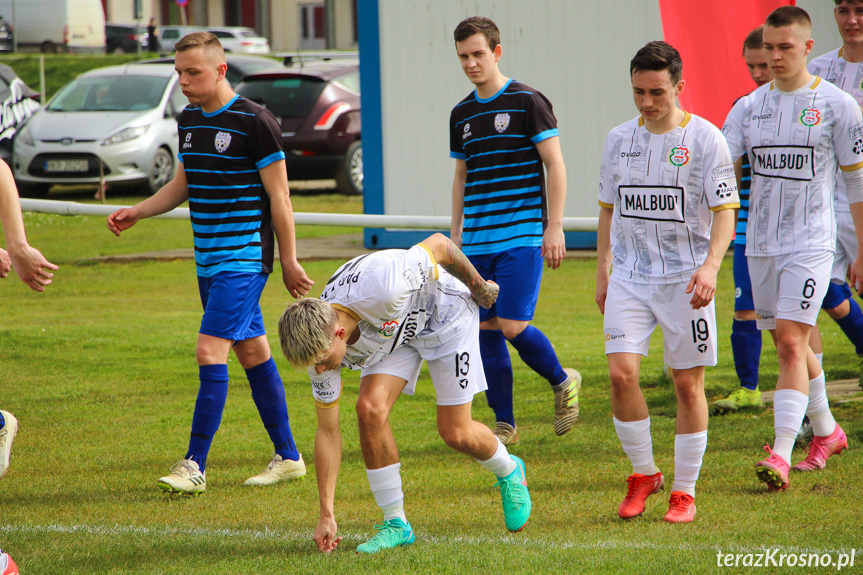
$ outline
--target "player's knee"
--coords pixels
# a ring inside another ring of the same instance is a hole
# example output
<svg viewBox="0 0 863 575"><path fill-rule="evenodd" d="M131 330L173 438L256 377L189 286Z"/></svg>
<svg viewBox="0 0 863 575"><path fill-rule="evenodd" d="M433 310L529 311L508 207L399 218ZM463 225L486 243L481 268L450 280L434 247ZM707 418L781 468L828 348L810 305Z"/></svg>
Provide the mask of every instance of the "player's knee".
<svg viewBox="0 0 863 575"><path fill-rule="evenodd" d="M609 374L611 386L611 393L615 396L622 396L639 387L638 372L634 370L621 366L609 366Z"/></svg>
<svg viewBox="0 0 863 575"><path fill-rule="evenodd" d="M357 401L355 408L357 415L360 427L372 427L370 428L382 427L388 419L388 413L387 408L377 402L371 401L368 398L360 397Z"/></svg>
<svg viewBox="0 0 863 575"><path fill-rule="evenodd" d="M455 450L462 452L467 450L470 444L468 434L459 428L449 427L439 427L438 430L441 437L447 446Z"/></svg>
<svg viewBox="0 0 863 575"><path fill-rule="evenodd" d="M699 378L692 376L681 376L676 379L675 384L675 389L678 405L685 407L693 407L699 403L704 397L703 384Z"/></svg>
<svg viewBox="0 0 863 575"><path fill-rule="evenodd" d="M756 321L756 315L754 310L736 310L734 313L734 319L738 321Z"/></svg>
<svg viewBox="0 0 863 575"><path fill-rule="evenodd" d="M850 312L850 303L848 299L844 299L838 306L828 309L825 308L824 310L832 319L837 320L841 319L847 316Z"/></svg>
<svg viewBox="0 0 863 575"><path fill-rule="evenodd" d="M775 338L776 342L778 360L781 365L794 365L798 363L806 361L808 346L807 341L801 342L795 334L782 333L784 334L777 333Z"/></svg>
<svg viewBox="0 0 863 575"><path fill-rule="evenodd" d="M500 321L500 328L504 336L507 340L511 340L515 338L525 330L529 324L529 322L523 321L518 321L514 322L510 321Z"/></svg>

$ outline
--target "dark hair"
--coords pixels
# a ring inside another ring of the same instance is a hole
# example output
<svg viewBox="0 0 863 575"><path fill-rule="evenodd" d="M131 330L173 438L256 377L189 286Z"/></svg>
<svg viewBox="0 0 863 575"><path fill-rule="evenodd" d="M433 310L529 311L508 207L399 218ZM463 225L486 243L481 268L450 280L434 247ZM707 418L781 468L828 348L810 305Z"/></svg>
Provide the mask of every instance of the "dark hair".
<svg viewBox="0 0 863 575"><path fill-rule="evenodd" d="M765 22L765 26L776 28L789 26L795 23L808 28L811 30L811 19L806 11L796 6L782 6L769 14Z"/></svg>
<svg viewBox="0 0 863 575"><path fill-rule="evenodd" d="M855 5L858 4L863 4L863 0L833 0L835 1L835 5L838 6L844 3L845 4Z"/></svg>
<svg viewBox="0 0 863 575"><path fill-rule="evenodd" d="M754 50L758 50L763 48L763 30L764 26L761 25L749 32L744 41L743 46L743 54L747 49Z"/></svg>
<svg viewBox="0 0 863 575"><path fill-rule="evenodd" d="M651 41L639 50L631 61L630 66L630 76L639 71L657 71L668 70L672 83L676 84L682 79L682 60L680 54L675 48L663 41Z"/></svg>
<svg viewBox="0 0 863 575"><path fill-rule="evenodd" d="M496 24L490 19L485 17L475 16L461 21L457 26L454 32L454 39L456 43L463 41L478 33L483 35L486 39L491 50L494 50L500 42L500 31Z"/></svg>

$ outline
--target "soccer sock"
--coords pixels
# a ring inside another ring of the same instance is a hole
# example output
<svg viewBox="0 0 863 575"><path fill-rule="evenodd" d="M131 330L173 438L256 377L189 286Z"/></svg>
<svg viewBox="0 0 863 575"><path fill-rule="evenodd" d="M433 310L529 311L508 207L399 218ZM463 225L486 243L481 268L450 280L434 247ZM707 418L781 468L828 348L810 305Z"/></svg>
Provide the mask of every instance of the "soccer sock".
<svg viewBox="0 0 863 575"><path fill-rule="evenodd" d="M510 356L503 333L498 330L480 330L479 337L481 357L488 387L486 394L488 404L495 414L496 421L503 421L515 427L513 408L513 374Z"/></svg>
<svg viewBox="0 0 863 575"><path fill-rule="evenodd" d="M829 408L829 404L826 392L826 385L824 371L816 378L809 381L809 399L806 414L809 417L813 432L817 436L825 437L831 435L835 429L836 423Z"/></svg>
<svg viewBox="0 0 863 575"><path fill-rule="evenodd" d="M407 523L406 515L404 509L404 497L402 489L402 480L400 474L400 462L378 469L367 469L367 475L371 489L377 504L383 511L385 521L398 518Z"/></svg>
<svg viewBox="0 0 863 575"><path fill-rule="evenodd" d="M532 369L547 380L553 386L563 383L567 377L548 338L538 329L529 324L520 334L510 340L524 362Z"/></svg>
<svg viewBox="0 0 863 575"><path fill-rule="evenodd" d="M292 436L286 403L283 384L272 356L266 361L252 368L245 370L251 389L253 399L256 405L265 428L274 445L276 453L280 455L282 459L299 460L299 454Z"/></svg>
<svg viewBox="0 0 863 575"><path fill-rule="evenodd" d="M682 491L695 498L695 485L698 478L707 444L707 430L689 434L675 434L675 473L672 491Z"/></svg>
<svg viewBox="0 0 863 575"><path fill-rule="evenodd" d="M650 418L632 422L623 422L613 417L614 426L624 451L628 455L633 467L633 472L646 475L653 475L658 472L652 455L652 439L650 433Z"/></svg>
<svg viewBox="0 0 863 575"><path fill-rule="evenodd" d="M850 311L846 316L835 321L848 338L854 345L858 355L863 354L863 312L853 297L848 299L850 306Z"/></svg>
<svg viewBox="0 0 863 575"><path fill-rule="evenodd" d="M5 427L5 419L1 412L0 415L0 427L1 429L4 425Z"/></svg>
<svg viewBox="0 0 863 575"><path fill-rule="evenodd" d="M791 458L791 453L805 414L809 400L808 396L798 391L790 389L782 389L776 391L774 395L774 422L775 438L773 451L784 459L790 466Z"/></svg>
<svg viewBox="0 0 863 575"><path fill-rule="evenodd" d="M823 352L819 353L815 353L813 352L819 364L823 371Z"/></svg>
<svg viewBox="0 0 863 575"><path fill-rule="evenodd" d="M762 345L762 336L756 325L756 320L744 321L735 319L732 324L731 345L737 373L741 386L751 390L757 389L759 372L759 367Z"/></svg>
<svg viewBox="0 0 863 575"><path fill-rule="evenodd" d="M493 473L499 478L505 477L512 473L516 468L516 463L509 454L505 446L498 440L498 446L496 451L490 459L483 461L477 460L484 468Z"/></svg>
<svg viewBox="0 0 863 575"><path fill-rule="evenodd" d="M194 411L188 451L185 457L198 463L201 473L205 470L206 459L214 436L219 427L227 395L229 378L226 364L213 364L199 367L200 386Z"/></svg>

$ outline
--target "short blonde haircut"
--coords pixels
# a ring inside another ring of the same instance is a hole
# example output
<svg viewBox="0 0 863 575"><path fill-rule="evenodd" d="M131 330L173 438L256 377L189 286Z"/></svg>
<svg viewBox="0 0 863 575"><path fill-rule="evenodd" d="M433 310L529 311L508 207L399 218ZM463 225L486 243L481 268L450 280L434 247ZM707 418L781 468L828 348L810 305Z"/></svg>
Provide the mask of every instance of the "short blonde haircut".
<svg viewBox="0 0 863 575"><path fill-rule="evenodd" d="M280 319L278 328L282 351L285 357L291 365L297 368L301 368L313 366L321 362L326 356L332 341L337 324L337 312L329 303L313 298L302 298L286 307Z"/></svg>
<svg viewBox="0 0 863 575"><path fill-rule="evenodd" d="M226 57L222 46L218 38L213 34L209 32L193 32L180 39L174 46L175 52L185 52L196 48L200 48L206 50L217 57L219 62L226 62Z"/></svg>

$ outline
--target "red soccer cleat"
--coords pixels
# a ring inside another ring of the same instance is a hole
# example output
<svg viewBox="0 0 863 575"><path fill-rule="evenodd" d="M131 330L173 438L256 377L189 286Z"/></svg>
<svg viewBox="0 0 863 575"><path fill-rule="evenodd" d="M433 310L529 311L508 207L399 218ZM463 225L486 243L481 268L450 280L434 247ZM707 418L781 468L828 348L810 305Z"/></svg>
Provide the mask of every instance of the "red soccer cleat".
<svg viewBox="0 0 863 575"><path fill-rule="evenodd" d="M837 424L832 434L828 436L815 436L809 445L809 452L804 461L799 463L791 468L794 470L804 472L821 470L825 468L827 459L833 455L839 455L843 449L848 449L848 443L846 434L838 424Z"/></svg>
<svg viewBox="0 0 863 575"><path fill-rule="evenodd" d="M773 451L769 446L765 446L764 450L770 453L770 457L756 464L756 473L760 481L768 484L769 489L774 490L783 490L787 488L789 484L788 474L790 467L789 463Z"/></svg>
<svg viewBox="0 0 863 575"><path fill-rule="evenodd" d="M647 475L635 473L630 476L626 480L629 484L626 496L619 507L618 513L619 517L626 519L635 517L640 515L644 512L646 499L651 495L656 493L664 488L664 478L660 471L653 475Z"/></svg>
<svg viewBox="0 0 863 575"><path fill-rule="evenodd" d="M671 495L668 511L664 518L664 522L675 523L684 523L693 521L696 513L696 508L693 496L681 491L674 491Z"/></svg>

